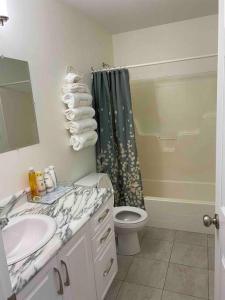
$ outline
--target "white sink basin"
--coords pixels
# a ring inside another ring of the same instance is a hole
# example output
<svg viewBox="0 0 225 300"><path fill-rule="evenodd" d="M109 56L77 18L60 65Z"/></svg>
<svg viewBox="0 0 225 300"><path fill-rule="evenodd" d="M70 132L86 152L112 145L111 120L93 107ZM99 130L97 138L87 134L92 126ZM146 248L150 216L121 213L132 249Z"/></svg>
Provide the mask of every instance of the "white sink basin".
<svg viewBox="0 0 225 300"><path fill-rule="evenodd" d="M10 219L8 225L4 228L2 232L7 261L7 264L10 265L15 263L25 258L33 253L42 247L51 239L54 234L56 230L56 224L53 218L49 217L45 215L23 215L25 216L20 216Z"/></svg>

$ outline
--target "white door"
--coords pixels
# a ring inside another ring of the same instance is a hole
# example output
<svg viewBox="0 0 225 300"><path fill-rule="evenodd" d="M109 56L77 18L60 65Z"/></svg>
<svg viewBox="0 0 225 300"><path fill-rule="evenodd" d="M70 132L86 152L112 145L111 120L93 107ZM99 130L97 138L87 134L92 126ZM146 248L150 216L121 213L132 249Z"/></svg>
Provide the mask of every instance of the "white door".
<svg viewBox="0 0 225 300"><path fill-rule="evenodd" d="M218 56L218 77L217 100L217 141L216 174L216 214L218 214L219 225L219 229L215 232L216 239L215 264L215 286L214 284L215 295L214 300L225 300L225 11L224 0L219 0L219 33ZM216 221L214 218L214 222Z"/></svg>
<svg viewBox="0 0 225 300"><path fill-rule="evenodd" d="M92 258L91 245L91 240L89 234L89 226L86 226L79 231L64 247L59 253L58 256L60 266L60 270L62 275L62 279L64 287L64 291L63 300L96 300L96 295L94 273Z"/></svg>

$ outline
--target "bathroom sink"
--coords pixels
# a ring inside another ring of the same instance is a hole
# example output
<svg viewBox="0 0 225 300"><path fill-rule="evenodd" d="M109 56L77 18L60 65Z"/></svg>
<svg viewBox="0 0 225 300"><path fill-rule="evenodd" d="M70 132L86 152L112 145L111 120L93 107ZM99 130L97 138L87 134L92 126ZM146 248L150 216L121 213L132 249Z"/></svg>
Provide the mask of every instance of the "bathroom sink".
<svg viewBox="0 0 225 300"><path fill-rule="evenodd" d="M54 219L48 216L44 215L23 215L25 216L20 216L10 219L8 224L2 231L3 241L6 253L7 263L9 265L13 264L25 258L41 248L51 239L54 234L56 230L56 224Z"/></svg>

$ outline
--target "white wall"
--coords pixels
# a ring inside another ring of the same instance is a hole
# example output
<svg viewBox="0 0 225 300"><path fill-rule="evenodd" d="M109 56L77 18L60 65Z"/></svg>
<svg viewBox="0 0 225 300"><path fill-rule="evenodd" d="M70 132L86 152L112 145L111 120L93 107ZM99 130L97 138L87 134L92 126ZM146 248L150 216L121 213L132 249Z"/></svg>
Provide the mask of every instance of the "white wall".
<svg viewBox="0 0 225 300"><path fill-rule="evenodd" d="M40 0L36 1L24 0L8 0L8 5L10 20L4 27L0 27L0 53L5 56L29 61L34 98L36 102L36 109L40 140L40 144L15 151L8 152L0 155L0 198L16 192L27 185L27 167L32 166L39 170L50 164L55 164L59 180L76 179L95 169L95 155L94 146L77 153L68 146L68 137L64 125L63 106L60 100L60 92L62 81L67 65L72 65L79 71L85 74L85 81L90 84L90 66L99 66L102 61L112 62L112 45L111 36L95 23L70 6L64 4L57 0Z"/></svg>
<svg viewBox="0 0 225 300"><path fill-rule="evenodd" d="M163 60L180 58L217 53L217 37L218 15L213 15L200 18L192 19L180 22L172 23L114 35L113 36L114 60L114 64L119 66L146 63ZM189 61L185 63L176 63L153 67L147 67L135 69L131 69L131 79L141 79L145 77L150 78L179 74L185 71L184 73L202 70L202 71L215 70L216 66L216 58L212 59L205 59L196 61Z"/></svg>

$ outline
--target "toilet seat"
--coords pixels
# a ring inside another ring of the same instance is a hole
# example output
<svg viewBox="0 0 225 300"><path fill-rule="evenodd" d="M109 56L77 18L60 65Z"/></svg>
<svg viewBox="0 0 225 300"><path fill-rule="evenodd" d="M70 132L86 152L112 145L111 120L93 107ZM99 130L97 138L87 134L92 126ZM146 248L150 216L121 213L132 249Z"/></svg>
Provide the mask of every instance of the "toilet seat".
<svg viewBox="0 0 225 300"><path fill-rule="evenodd" d="M145 210L144 210L140 208L127 206L122 206L120 207L114 207L114 212L113 210L114 217L114 221L122 225L123 224L137 224L143 222L148 216ZM127 211L127 215L126 217L126 213ZM129 215L130 212L130 217Z"/></svg>

